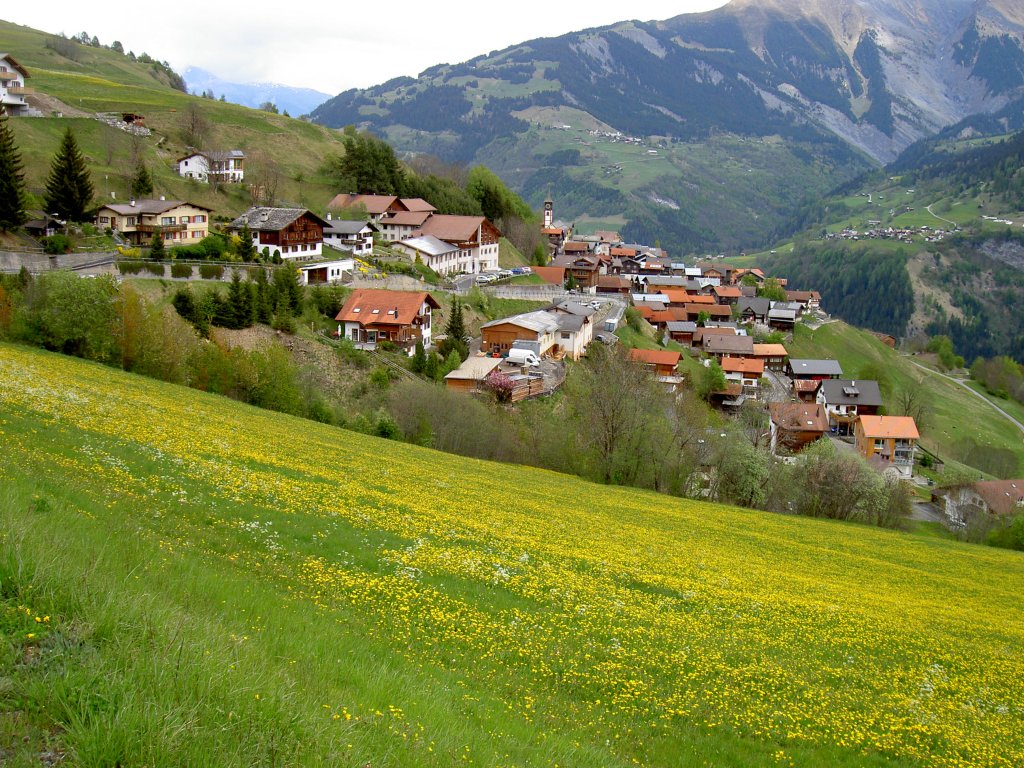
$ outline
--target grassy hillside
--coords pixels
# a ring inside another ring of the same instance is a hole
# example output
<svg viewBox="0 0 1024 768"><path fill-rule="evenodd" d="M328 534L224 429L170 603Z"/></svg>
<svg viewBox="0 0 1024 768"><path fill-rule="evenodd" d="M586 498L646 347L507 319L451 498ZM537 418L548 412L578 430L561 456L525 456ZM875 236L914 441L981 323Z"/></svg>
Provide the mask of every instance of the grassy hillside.
<svg viewBox="0 0 1024 768"><path fill-rule="evenodd" d="M945 460L954 460L972 466L979 466L977 452L969 448L970 443L1011 451L1017 458L1020 470L1024 472L1024 437L1018 428L961 386L935 373L926 371L914 365L913 358L902 356L868 333L838 321L812 331L801 325L797 326L794 339L786 345L792 357L807 358L834 358L839 360L845 373L853 378L870 376L881 369L888 376L892 385L892 394L885 399L891 413L900 391L910 388L920 388L931 412L923 425L922 443Z"/></svg>
<svg viewBox="0 0 1024 768"><path fill-rule="evenodd" d="M336 191L317 173L325 154L342 152L335 132L306 122L230 104L191 96L171 88L162 74L151 66L111 50L73 44L72 58L44 46L50 35L0 20L0 49L13 55L31 74L25 85L37 93L60 100L44 113L60 110L65 116L15 120L11 122L23 157L29 190L40 196L61 133L71 124L87 157L98 197L109 199L112 191L121 201L127 198L136 153L142 156L154 176L158 194L195 201L213 207L219 213L231 216L249 206L248 189L226 187L215 193L206 185L183 180L175 171L175 161L186 152L186 124L190 108L195 108L205 125L201 149L243 149L248 155L247 178L277 178L279 199L320 210ZM154 134L140 140L92 118L96 112L139 112Z"/></svg>
<svg viewBox="0 0 1024 768"><path fill-rule="evenodd" d="M861 527L763 514L583 483L552 473L467 460L300 421L56 355L5 345L0 346L0 629L0 754L14 766L61 754L72 764L229 765L733 765L1015 765L1024 760L1023 629L1018 618L1024 561L1019 554Z"/></svg>

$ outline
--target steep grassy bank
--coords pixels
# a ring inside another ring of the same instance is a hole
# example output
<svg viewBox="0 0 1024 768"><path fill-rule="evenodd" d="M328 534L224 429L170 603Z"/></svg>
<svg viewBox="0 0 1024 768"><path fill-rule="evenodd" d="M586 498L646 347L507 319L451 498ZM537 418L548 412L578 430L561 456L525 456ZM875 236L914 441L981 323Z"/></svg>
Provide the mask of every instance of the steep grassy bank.
<svg viewBox="0 0 1024 768"><path fill-rule="evenodd" d="M74 764L524 765L1013 765L1024 757L1019 593L1024 585L1024 559L1012 553L847 525L763 514L584 483L552 473L467 460L292 419L61 356L0 344L0 488L0 707L5 757L27 764L44 752L64 753Z"/></svg>

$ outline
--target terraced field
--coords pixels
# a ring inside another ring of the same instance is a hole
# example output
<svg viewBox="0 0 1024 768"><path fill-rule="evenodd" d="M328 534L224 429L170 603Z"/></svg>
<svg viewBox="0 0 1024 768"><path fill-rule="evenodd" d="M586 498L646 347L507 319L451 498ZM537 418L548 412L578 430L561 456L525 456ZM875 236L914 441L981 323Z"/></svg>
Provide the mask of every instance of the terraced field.
<svg viewBox="0 0 1024 768"><path fill-rule="evenodd" d="M553 473L470 460L313 424L56 355L0 344L0 760L32 765L43 754L64 754L71 764L452 766L806 765L1019 766L1024 760L1024 624L1021 611L1024 557L1014 553L849 525L784 517L589 484Z"/></svg>

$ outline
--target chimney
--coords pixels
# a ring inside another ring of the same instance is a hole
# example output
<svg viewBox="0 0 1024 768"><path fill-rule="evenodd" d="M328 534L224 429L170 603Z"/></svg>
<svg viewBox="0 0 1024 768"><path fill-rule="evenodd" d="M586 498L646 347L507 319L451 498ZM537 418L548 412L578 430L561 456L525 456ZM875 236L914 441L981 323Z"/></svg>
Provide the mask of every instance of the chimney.
<svg viewBox="0 0 1024 768"><path fill-rule="evenodd" d="M160 195L159 200L161 201L165 201L166 199L164 195Z"/></svg>
<svg viewBox="0 0 1024 768"><path fill-rule="evenodd" d="M332 213L330 212L329 211L326 215L326 219L329 221L333 220L332 219Z"/></svg>
<svg viewBox="0 0 1024 768"><path fill-rule="evenodd" d="M136 203L135 199L131 199L130 201L130 205L131 207L135 207Z"/></svg>

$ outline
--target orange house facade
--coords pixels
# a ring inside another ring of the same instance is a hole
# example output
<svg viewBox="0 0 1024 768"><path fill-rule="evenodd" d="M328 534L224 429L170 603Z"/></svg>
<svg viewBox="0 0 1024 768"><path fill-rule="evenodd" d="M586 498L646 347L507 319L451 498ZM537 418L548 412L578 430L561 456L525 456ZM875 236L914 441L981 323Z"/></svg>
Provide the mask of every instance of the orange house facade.
<svg viewBox="0 0 1024 768"><path fill-rule="evenodd" d="M856 420L854 429L856 450L867 460L883 461L886 465L886 469L893 468L904 478L910 478L913 473L915 448L920 436L914 418L907 416L892 416L862 415Z"/></svg>

